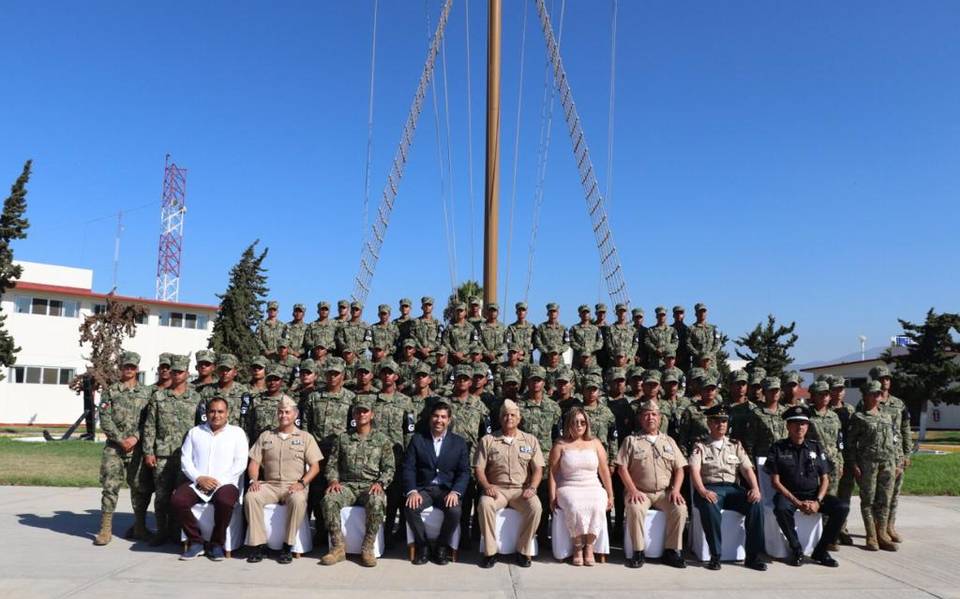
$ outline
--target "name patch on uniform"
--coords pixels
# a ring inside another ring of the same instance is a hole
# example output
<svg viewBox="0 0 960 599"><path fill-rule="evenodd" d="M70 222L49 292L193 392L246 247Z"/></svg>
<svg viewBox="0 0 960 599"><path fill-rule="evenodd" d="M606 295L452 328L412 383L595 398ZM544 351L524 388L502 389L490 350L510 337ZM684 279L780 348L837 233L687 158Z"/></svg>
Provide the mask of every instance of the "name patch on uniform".
<svg viewBox="0 0 960 599"><path fill-rule="evenodd" d="M518 449L520 453L532 453L532 447L526 446L522 446Z"/></svg>
<svg viewBox="0 0 960 599"><path fill-rule="evenodd" d="M296 438L292 440L291 445L295 445L293 446L299 445L303 445L303 440L298 438Z"/></svg>
<svg viewBox="0 0 960 599"><path fill-rule="evenodd" d="M812 459L816 459L817 457L817 453L814 451L810 451L809 453L809 457Z"/></svg>
<svg viewBox="0 0 960 599"><path fill-rule="evenodd" d="M663 451L666 453L671 453L672 455L672 447L669 445L667 445L663 447Z"/></svg>

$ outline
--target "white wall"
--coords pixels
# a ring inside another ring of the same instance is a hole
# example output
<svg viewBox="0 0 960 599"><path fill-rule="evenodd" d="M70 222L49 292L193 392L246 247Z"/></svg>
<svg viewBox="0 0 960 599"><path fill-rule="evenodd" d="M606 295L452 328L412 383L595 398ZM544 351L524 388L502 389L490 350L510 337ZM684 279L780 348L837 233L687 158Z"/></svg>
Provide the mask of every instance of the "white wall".
<svg viewBox="0 0 960 599"><path fill-rule="evenodd" d="M21 281L87 289L92 289L93 277L93 271L89 269L78 268L16 260L13 264L20 265L23 269L20 279Z"/></svg>

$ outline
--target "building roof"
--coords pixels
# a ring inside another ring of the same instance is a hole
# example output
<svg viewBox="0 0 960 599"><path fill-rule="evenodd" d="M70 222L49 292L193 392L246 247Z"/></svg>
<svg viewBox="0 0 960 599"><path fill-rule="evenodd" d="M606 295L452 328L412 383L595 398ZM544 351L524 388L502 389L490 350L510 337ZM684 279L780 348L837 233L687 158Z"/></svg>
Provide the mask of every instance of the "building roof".
<svg viewBox="0 0 960 599"><path fill-rule="evenodd" d="M23 291L34 291L95 299L105 299L109 297L115 301L152 305L164 307L210 311L217 311L220 306L167 301L154 299L98 293L88 289L23 281L17 281L13 288Z"/></svg>
<svg viewBox="0 0 960 599"><path fill-rule="evenodd" d="M883 362L882 353L889 348L894 356L903 355L909 351L907 348L895 346L880 348L883 351L873 352L868 352L864 359L851 359L850 355L842 357L832 361L801 366L800 370L804 372L812 372L827 369L860 364L866 364L876 362Z"/></svg>

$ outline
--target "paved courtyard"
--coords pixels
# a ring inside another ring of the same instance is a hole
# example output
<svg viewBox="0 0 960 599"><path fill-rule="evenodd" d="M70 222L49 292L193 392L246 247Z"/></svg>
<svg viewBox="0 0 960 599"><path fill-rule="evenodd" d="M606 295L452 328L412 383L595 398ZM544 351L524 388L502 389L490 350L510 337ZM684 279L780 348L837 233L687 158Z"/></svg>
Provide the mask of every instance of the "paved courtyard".
<svg viewBox="0 0 960 599"><path fill-rule="evenodd" d="M99 524L99 490L23 487L0 487L0 538L4 539L0 573L0 593L5 597L124 597L142 599L149 597L264 597L323 592L338 597L611 597L660 597L699 596L722 597L767 596L775 592L778 597L883 597L887 599L917 597L960 597L960 497L903 497L898 527L907 539L898 553L869 553L858 547L842 547L836 555L842 566L834 570L809 563L797 569L775 561L765 573L753 572L731 563L718 572L707 571L694 562L685 570L677 570L651 562L638 571L622 566L622 553L615 550L610 563L580 569L541 556L529 570L500 562L491 571L477 568L475 551L460 557L462 562L443 567L431 564L415 567L405 561L405 547L388 552L375 569L366 569L351 561L332 567L319 566L317 550L284 567L271 560L252 565L237 557L217 564L204 559L179 563L175 547L159 550L117 538L105 548L90 544ZM122 532L132 521L128 496L122 498L113 529ZM859 512L855 503L851 512L852 531L862 544Z"/></svg>

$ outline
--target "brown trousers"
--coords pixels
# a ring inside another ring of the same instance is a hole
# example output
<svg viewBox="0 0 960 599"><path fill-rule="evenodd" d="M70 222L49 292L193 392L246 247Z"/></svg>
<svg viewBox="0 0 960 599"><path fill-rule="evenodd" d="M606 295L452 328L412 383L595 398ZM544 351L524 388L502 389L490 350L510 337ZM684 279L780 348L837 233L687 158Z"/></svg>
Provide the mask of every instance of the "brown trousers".
<svg viewBox="0 0 960 599"><path fill-rule="evenodd" d="M295 542L298 530L306 514L308 494L306 490L290 494L287 490L291 483L268 483L262 482L257 492L247 491L244 500L244 508L248 526L248 545L255 546L266 544L267 540L266 526L264 520L264 506L271 504L284 504L288 508L285 539L285 543L292 546Z"/></svg>
<svg viewBox="0 0 960 599"><path fill-rule="evenodd" d="M682 547L683 530L687 517L687 509L685 505L676 505L670 502L668 489L659 492L651 493L641 492L641 501L632 504L628 499L625 503L626 527L629 532L635 551L643 551L645 547L645 518L648 510L651 508L664 512L667 518L667 525L665 543L665 548L679 551Z"/></svg>
<svg viewBox="0 0 960 599"><path fill-rule="evenodd" d="M495 525L497 511L504 508L509 507L520 512L522 519L522 524L517 540L517 551L525 554L528 546L536 533L542 511L542 505L536 494L527 499L522 496L523 488L508 489L500 487L500 492L496 498L492 498L485 494L481 496L479 503L479 522L484 541L483 551L485 556L495 555L497 551L497 541Z"/></svg>

